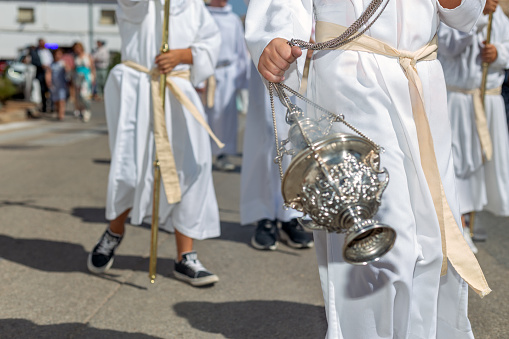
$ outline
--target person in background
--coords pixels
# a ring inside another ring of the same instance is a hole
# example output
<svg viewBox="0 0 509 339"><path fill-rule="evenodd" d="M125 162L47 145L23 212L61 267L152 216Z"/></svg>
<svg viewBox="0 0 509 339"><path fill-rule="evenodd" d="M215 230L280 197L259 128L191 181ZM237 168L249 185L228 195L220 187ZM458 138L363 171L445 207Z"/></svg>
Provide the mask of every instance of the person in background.
<svg viewBox="0 0 509 339"><path fill-rule="evenodd" d="M24 99L27 101L32 101L33 84L36 75L37 67L32 64L31 59L31 51L30 53L31 48L36 48L33 46L28 46L24 52L22 57L20 61L26 65L25 75L25 79L23 91Z"/></svg>
<svg viewBox="0 0 509 339"><path fill-rule="evenodd" d="M220 53L214 76L217 86L215 90L213 106L206 108L209 123L213 131L226 146L221 149L212 143L212 153L217 156L215 164L216 169L230 171L236 167L229 161L228 156L237 154L238 114L236 96L240 89L247 88L248 66L247 48L244 39L244 32L240 18L234 13L227 0L211 0L207 7L220 30L222 42Z"/></svg>
<svg viewBox="0 0 509 339"><path fill-rule="evenodd" d="M106 81L110 59L109 51L104 40L97 40L97 47L92 55L94 62L96 75L94 93L94 100L102 100L103 96L104 86Z"/></svg>
<svg viewBox="0 0 509 339"><path fill-rule="evenodd" d="M484 13L470 32L464 33L442 24L438 34L438 57L443 65L448 94L448 108L452 130L452 145L460 211L463 215L464 237L474 253L478 250L470 237L469 220L470 212L486 210L498 216L509 216L509 138L504 103L501 93L501 87L505 77L505 68L509 67L509 20L498 4L498 0L487 0ZM483 61L489 63L484 102L482 102L480 90L483 75L482 66ZM485 44L487 34L488 14L494 11L490 44ZM480 224L474 222L475 233L478 233L478 240L483 240L481 234L485 235ZM485 116L486 124L481 124L476 116ZM480 105L474 105L477 100Z"/></svg>
<svg viewBox="0 0 509 339"><path fill-rule="evenodd" d="M36 77L38 80L40 85L41 99L41 112L47 112L51 107L51 105L49 89L46 82L46 72L48 72L53 59L51 52L45 47L45 40L41 38L38 40L38 44L36 48L31 55L32 64L36 66Z"/></svg>
<svg viewBox="0 0 509 339"><path fill-rule="evenodd" d="M256 223L256 228L251 240L251 244L255 249L264 250L276 250L280 239L292 248L311 248L314 244L312 238L296 220L303 214L293 209L285 208L281 188L281 180L278 166L274 162L276 151L271 106L268 93L254 65L251 61L251 76L249 82L249 94L247 114L245 126L241 172L240 216L242 225ZM283 140L287 137L289 125L284 121L286 109L279 105L275 105L279 139ZM289 164L289 156L283 158L283 165L285 169Z"/></svg>
<svg viewBox="0 0 509 339"><path fill-rule="evenodd" d="M93 60L91 56L85 52L83 45L79 42L76 42L72 48L75 56L74 59L74 67L73 82L75 97L74 103L75 105L75 116L80 118L84 122L88 122L91 117L91 105L92 89L95 78L95 68Z"/></svg>
<svg viewBox="0 0 509 339"><path fill-rule="evenodd" d="M195 241L220 236L219 213L213 184L210 140L200 99L193 87L213 74L220 47L220 33L202 0L172 0L170 7L169 28L169 52L159 54L162 33L163 1L142 1L118 0L117 15L122 43L122 62L110 71L105 87L105 104L111 154L111 158L106 207L106 218L111 221L89 256L87 265L90 272L101 273L109 269L113 263L115 250L124 236L126 219L130 214L130 223L136 225L151 219L154 176L153 163L157 146L157 156L160 162L162 180L159 210L159 225L165 230L175 232L176 255L173 273L175 278L195 286L212 285L220 279L203 266L194 247ZM159 98L159 84L155 84L156 92L151 91L152 73L167 74L167 83L175 85L166 89L165 107L163 112L151 101L154 95L156 103ZM154 128L162 133L154 133Z"/></svg>
<svg viewBox="0 0 509 339"><path fill-rule="evenodd" d="M50 71L46 72L47 76L46 79L47 85L50 90L51 94L51 99L57 111L57 119L60 121L64 120L65 114L66 103L68 94L67 69L66 65L63 59L63 53L62 49L58 48L53 52L53 60L54 60L50 66Z"/></svg>

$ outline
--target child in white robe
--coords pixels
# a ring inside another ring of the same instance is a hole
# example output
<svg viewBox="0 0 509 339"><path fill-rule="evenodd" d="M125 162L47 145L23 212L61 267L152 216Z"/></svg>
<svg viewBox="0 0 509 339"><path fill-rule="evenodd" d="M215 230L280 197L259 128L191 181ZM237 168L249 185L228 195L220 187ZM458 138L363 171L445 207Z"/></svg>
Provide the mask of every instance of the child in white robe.
<svg viewBox="0 0 509 339"><path fill-rule="evenodd" d="M313 240L296 220L302 214L292 209L285 209L281 189L281 180L278 167L273 163L276 155L275 139L269 95L253 62L249 84L249 97L244 136L241 176L240 214L242 225L256 223L256 228L250 243L253 247L260 250L276 250L280 239L293 248L309 248L314 245ZM284 120L284 109L280 106L276 106L281 112L276 115L278 130L280 140L286 139L288 132L288 126ZM284 157L282 166L286 167L289 163L289 157ZM281 230L277 227L281 222Z"/></svg>
<svg viewBox="0 0 509 339"><path fill-rule="evenodd" d="M376 39L381 48L364 50L354 42L337 50L318 51L314 53L310 76L312 87L307 89L309 98L333 112L344 114L346 119L386 150L381 156L381 165L389 171L391 179L383 196L377 219L395 229L398 235L393 249L378 261L360 267L346 263L341 254L345 235L315 230L314 237L328 323L327 338L365 339L388 338L424 338L429 339L474 338L467 315L467 286L462 277L482 296L490 291L474 257L463 239L459 225L460 217L456 200L455 183L451 155L450 127L447 115L445 83L440 63L436 60L434 39L440 20L464 31L470 31L484 6L484 0L391 0L383 13L364 35L365 40ZM283 82L297 90L304 61L299 47L290 47L286 41L295 38L306 41L310 36L313 16L317 19L316 40L320 43L338 36L361 15L370 1L354 0L261 0L250 3L246 20L246 40L259 71L268 81ZM427 56L422 61L416 51L426 52ZM334 33L329 35L321 27L329 29Z"/></svg>
<svg viewBox="0 0 509 339"><path fill-rule="evenodd" d="M164 8L164 0L146 1L119 0L116 12L122 40L122 62L110 72L105 88L105 103L111 153L112 157L108 185L106 215L110 225L90 254L88 261L88 269L95 273L101 273L110 268L113 262L114 252L123 237L126 218L130 215L132 225L137 225L150 220L152 211L153 165L155 154L153 126L153 114L154 104L151 99L151 74L146 73L157 68L161 73L169 74L167 82L173 82L196 109L201 117L205 118L201 102L193 86L201 82L213 73L220 47L220 32L201 0L172 0L169 21L169 52L160 54ZM191 112L189 105L183 106L174 89L167 88L164 119L176 169L177 178L181 193L180 202L170 204L166 195L174 197L176 192L167 192L162 183L159 212L159 221L162 228L175 232L177 251L174 272L175 277L196 286L212 284L218 281L218 277L203 267L193 249L193 241L219 236L220 232L218 208L212 181L210 139L206 131ZM166 175L161 164L163 183Z"/></svg>
<svg viewBox="0 0 509 339"><path fill-rule="evenodd" d="M247 88L248 64L247 48L244 39L244 31L241 20L233 11L227 0L211 0L207 7L219 28L221 33L221 48L215 71L216 86L213 107L206 107L206 112L211 129L225 145L223 149L212 143L212 152L217 158L214 166L220 170L230 171L236 168L227 157L237 154L238 114L236 99L239 90Z"/></svg>
<svg viewBox="0 0 509 339"><path fill-rule="evenodd" d="M494 0L488 0L486 6L495 6L496 10L493 14L491 41L490 45L485 45L487 31L488 15L481 16L473 30L464 33L442 24L438 34L439 50L439 58L443 65L448 92L448 107L452 126L454 166L457 177L460 212L464 214L477 211L487 210L499 216L509 216L509 141L504 102L501 92L501 88L505 75L504 69L509 67L509 20ZM484 108L487 125L485 133L491 137L492 152L489 160L479 137L474 95L480 96L480 89L482 81L482 65L484 61L489 63ZM470 239L469 231L465 231L464 235L475 253L477 249ZM464 227L468 226L463 216Z"/></svg>

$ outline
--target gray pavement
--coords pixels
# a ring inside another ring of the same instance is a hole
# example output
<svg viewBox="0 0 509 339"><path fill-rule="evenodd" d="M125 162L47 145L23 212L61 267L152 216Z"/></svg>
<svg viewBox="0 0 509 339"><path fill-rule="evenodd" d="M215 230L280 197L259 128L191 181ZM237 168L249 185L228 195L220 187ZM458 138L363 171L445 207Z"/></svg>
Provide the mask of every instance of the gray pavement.
<svg viewBox="0 0 509 339"><path fill-rule="evenodd" d="M69 115L64 123L46 119L0 126L0 338L305 338L324 337L326 327L322 297L313 250L294 250L282 245L274 252L259 252L248 245L255 226L240 227L239 220L240 157L233 159L239 168L232 173L213 172L221 214L222 237L215 239L197 242L196 247L203 263L220 277L220 281L213 288L195 288L174 279L171 273L176 250L173 234L161 232L159 242L158 278L152 286L148 278L148 260L150 231L148 227L128 226L111 271L103 276L88 274L86 267L86 256L105 228L104 207L109 160L106 129L103 110L100 104L94 104L94 115L88 124L82 124Z"/></svg>
<svg viewBox="0 0 509 339"><path fill-rule="evenodd" d="M221 216L222 234L220 238L197 242L196 247L203 263L220 277L219 283L210 288L194 288L174 279L171 273L175 251L174 235L161 231L159 241L158 277L154 285L148 280L149 226L127 226L125 239L118 251L113 268L108 274L100 276L89 274L86 269L86 256L105 228L104 205L109 159L105 121L102 105L94 103L94 117L88 125L78 122L68 115L66 122L57 122L46 119L0 126L0 338L324 338L326 326L322 297L313 250L293 250L281 244L276 252L261 252L250 248L249 241L255 226L239 226L240 157L234 158L238 170L231 173L213 172ZM478 257L494 292L483 300L470 293L470 315L476 338L509 338L508 315L509 293L506 288L509 275L508 219L481 213L478 218L479 225L485 225L489 241L479 244Z"/></svg>

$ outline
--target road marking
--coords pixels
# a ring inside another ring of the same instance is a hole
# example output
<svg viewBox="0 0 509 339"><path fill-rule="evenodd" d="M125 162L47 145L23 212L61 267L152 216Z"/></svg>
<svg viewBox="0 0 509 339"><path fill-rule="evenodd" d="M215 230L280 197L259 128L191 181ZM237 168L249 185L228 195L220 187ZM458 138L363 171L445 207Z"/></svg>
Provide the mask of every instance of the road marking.
<svg viewBox="0 0 509 339"><path fill-rule="evenodd" d="M29 127L40 124L40 121L25 121L21 122L14 122L10 123L0 124L0 132L4 131L8 131L16 129L20 129Z"/></svg>
<svg viewBox="0 0 509 339"><path fill-rule="evenodd" d="M27 128L10 132L4 134L0 134L0 144L4 144L12 142L21 141L25 144L33 146L59 146L87 139L107 132L107 128L104 124L94 125L92 126L88 125L84 126L82 123L68 122L63 123L57 123L41 124L34 128Z"/></svg>
<svg viewBox="0 0 509 339"><path fill-rule="evenodd" d="M88 139L93 138L99 135L96 130L86 130L82 131L64 134L51 137L43 138L27 142L26 144L30 146L62 146L67 145Z"/></svg>

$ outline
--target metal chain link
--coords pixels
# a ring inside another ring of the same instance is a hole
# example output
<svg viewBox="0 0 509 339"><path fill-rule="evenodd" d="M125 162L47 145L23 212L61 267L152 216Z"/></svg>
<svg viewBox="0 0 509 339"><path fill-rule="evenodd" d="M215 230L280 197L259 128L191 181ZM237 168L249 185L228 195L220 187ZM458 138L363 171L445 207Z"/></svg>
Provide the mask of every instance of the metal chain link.
<svg viewBox="0 0 509 339"><path fill-rule="evenodd" d="M269 82L269 92L272 115L274 131L276 147L276 153L277 157L273 160L276 162L276 159L279 169L281 181L283 178L282 157L280 149L280 146L278 136L276 118L274 102L274 97L273 92L275 84L271 82Z"/></svg>
<svg viewBox="0 0 509 339"><path fill-rule="evenodd" d="M292 46L298 46L304 49L316 50L333 49L345 45L361 36L363 34L376 22L387 6L390 0L386 0L385 4L373 20L368 23L369 19L373 16L382 4L384 0L373 0L357 20L351 25L339 36L331 40L319 43L310 43L310 42L298 39L293 39L288 43ZM366 27L361 30L362 25L366 25Z"/></svg>
<svg viewBox="0 0 509 339"><path fill-rule="evenodd" d="M300 99L311 105L316 108L326 113L335 119L332 120L332 122L341 122L360 136L368 140L375 148L380 150L381 148L380 146L354 126L346 121L343 114L337 114L329 111L315 103L310 100L291 88L286 85L282 83L270 83L269 89L272 86L279 86L284 89L291 93ZM269 90L271 99L271 104L273 104L273 92Z"/></svg>

